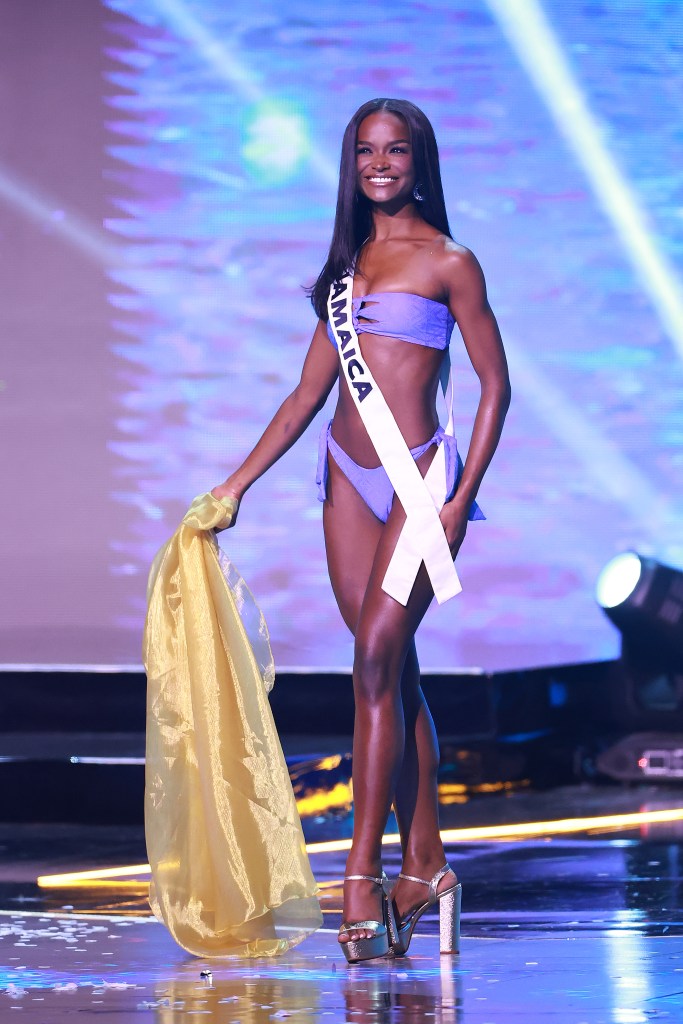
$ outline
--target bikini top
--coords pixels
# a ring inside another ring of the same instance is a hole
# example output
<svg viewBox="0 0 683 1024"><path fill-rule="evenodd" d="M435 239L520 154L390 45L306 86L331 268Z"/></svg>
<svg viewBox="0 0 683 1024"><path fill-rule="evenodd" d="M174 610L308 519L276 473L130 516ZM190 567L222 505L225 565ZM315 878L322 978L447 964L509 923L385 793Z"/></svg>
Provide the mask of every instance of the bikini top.
<svg viewBox="0 0 683 1024"><path fill-rule="evenodd" d="M379 292L352 299L352 321L357 334L372 334L390 337L407 342L443 350L448 347L455 321L447 307L441 303L412 293L400 292ZM329 320L327 326L328 337L336 348L336 342Z"/></svg>

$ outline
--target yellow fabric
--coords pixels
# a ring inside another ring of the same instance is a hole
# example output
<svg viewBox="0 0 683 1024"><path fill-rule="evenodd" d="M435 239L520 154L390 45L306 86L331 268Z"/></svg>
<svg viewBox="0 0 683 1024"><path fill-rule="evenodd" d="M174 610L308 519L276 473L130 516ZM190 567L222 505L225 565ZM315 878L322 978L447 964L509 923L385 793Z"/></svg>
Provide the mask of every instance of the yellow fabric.
<svg viewBox="0 0 683 1024"><path fill-rule="evenodd" d="M245 583L218 546L214 528L228 525L236 511L236 500L204 494L196 497L178 530L157 554L150 573L142 656L148 680L145 815L147 849L152 872L149 904L183 949L200 956L269 955L284 952L323 923L292 788L266 694L274 679L267 628Z"/></svg>

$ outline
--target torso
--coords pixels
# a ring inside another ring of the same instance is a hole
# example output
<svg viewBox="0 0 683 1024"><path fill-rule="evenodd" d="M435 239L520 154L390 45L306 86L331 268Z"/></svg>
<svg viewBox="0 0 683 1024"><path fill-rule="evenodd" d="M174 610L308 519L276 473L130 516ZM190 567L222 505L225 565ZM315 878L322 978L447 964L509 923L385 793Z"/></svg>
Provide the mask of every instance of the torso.
<svg viewBox="0 0 683 1024"><path fill-rule="evenodd" d="M438 424L436 398L443 351L379 335L360 334L359 339L362 353L394 416L408 447L416 447L431 437ZM448 296L442 272L446 250L455 244L425 223L419 237L366 243L361 252L354 281L354 298L384 292L406 292L446 304ZM364 466L378 466L378 459L343 377L339 381L339 398L332 425L333 436L354 460ZM371 305L362 310L371 318Z"/></svg>

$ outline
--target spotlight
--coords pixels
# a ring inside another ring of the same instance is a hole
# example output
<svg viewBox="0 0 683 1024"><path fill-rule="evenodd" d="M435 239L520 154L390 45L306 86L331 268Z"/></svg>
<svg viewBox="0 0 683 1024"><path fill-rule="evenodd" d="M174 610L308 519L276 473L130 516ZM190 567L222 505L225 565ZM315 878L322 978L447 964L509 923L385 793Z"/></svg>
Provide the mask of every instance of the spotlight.
<svg viewBox="0 0 683 1024"><path fill-rule="evenodd" d="M662 564L650 558L645 558L634 552L625 552L612 559L602 571L597 581L596 592L597 601L622 634L622 654L653 666L683 670L683 571Z"/></svg>
<svg viewBox="0 0 683 1024"><path fill-rule="evenodd" d="M241 149L241 155L253 182L266 188L282 186L297 175L310 155L311 149L308 124L304 115L291 104L271 99L260 101L248 111L245 126L245 136Z"/></svg>
<svg viewBox="0 0 683 1024"><path fill-rule="evenodd" d="M601 572L596 585L596 598L607 616L622 633L621 657L611 667L607 686L608 716L611 722L621 727L664 731L683 730L683 572L632 552L626 552L613 558Z"/></svg>

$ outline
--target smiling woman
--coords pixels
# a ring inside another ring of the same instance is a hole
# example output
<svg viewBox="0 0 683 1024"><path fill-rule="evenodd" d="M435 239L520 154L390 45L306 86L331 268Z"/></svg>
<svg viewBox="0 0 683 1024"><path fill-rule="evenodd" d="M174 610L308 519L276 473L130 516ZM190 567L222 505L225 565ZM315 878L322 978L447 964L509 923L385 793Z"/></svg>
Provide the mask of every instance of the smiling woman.
<svg viewBox="0 0 683 1024"><path fill-rule="evenodd" d="M388 115L379 119L374 132L367 127L372 125L372 118L367 118L363 125L366 134L375 136L375 143L359 137L356 148L358 177L365 195L372 200L374 190L378 189L386 194L381 199L393 198L407 187L414 187L415 174L409 138L392 138L397 130L400 135L402 126L399 118ZM376 199L380 193L374 193Z"/></svg>
<svg viewBox="0 0 683 1024"><path fill-rule="evenodd" d="M453 563L464 538L468 520L484 518L474 499L500 437L510 393L505 356L479 265L472 253L451 238L444 201L435 136L425 114L406 100L379 99L364 104L352 118L344 134L335 226L328 258L310 294L319 319L297 388L284 402L250 455L212 494L241 500L248 488L299 439L339 378L339 397L334 417L321 434L318 480L330 580L342 617L355 638L353 675L356 706L353 755L354 837L347 864L340 943L349 961L406 952L417 917L437 900L442 912L441 951L457 952L459 939L460 885L446 861L439 833L436 779L438 755L434 726L421 689L414 634L434 596L442 602L461 590ZM456 320L482 390L466 464L460 462L453 431L449 341ZM381 838L393 802L399 824L405 869L390 897L385 893L381 865ZM440 426L435 408L439 381L446 396L448 423Z"/></svg>

